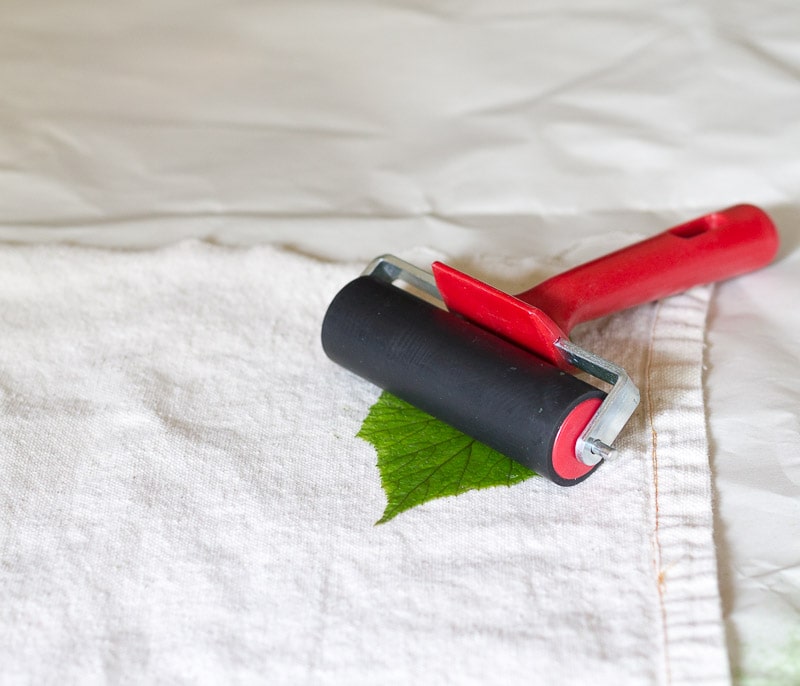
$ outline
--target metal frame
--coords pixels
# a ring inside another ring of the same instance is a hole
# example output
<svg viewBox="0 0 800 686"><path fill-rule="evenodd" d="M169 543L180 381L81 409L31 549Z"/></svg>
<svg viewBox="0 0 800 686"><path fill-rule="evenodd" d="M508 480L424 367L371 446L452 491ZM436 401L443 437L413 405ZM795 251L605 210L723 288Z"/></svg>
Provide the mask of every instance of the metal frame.
<svg viewBox="0 0 800 686"><path fill-rule="evenodd" d="M640 401L640 395L637 387L623 368L576 345L567 339L559 339L555 345L564 355L565 361L592 376L613 385L603 402L580 436L576 444L576 455L580 461L587 465L595 465L603 459L610 460L616 457L617 451L612 445L635 411Z"/></svg>
<svg viewBox="0 0 800 686"><path fill-rule="evenodd" d="M639 404L640 396L638 389L623 368L580 347L563 337L554 343L563 355L564 362L581 370L596 378L613 385L603 402L578 439L575 449L577 458L586 465L594 466L604 459L613 460L617 452L613 444ZM387 283L402 281L436 299L446 309L432 274L392 255L383 255L374 259L361 274L365 276L371 276Z"/></svg>

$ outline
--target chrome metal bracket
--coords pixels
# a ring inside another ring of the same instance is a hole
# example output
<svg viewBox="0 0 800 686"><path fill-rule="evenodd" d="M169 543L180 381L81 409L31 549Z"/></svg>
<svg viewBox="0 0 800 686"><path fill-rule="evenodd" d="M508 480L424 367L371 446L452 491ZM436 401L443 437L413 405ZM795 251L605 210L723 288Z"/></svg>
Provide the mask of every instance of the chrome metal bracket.
<svg viewBox="0 0 800 686"><path fill-rule="evenodd" d="M433 274L424 270L393 255L388 254L377 257L369 263L362 273L362 276L372 276L386 283L392 283L396 281L404 282L437 300L444 308L444 303L435 281Z"/></svg>
<svg viewBox="0 0 800 686"><path fill-rule="evenodd" d="M594 377L613 385L601 405L580 436L576 444L576 457L585 464L592 466L604 459L611 460L616 456L616 450L612 445L638 406L640 399L639 390L625 371L621 367L578 346L566 339L560 339L555 344L564 354L564 361Z"/></svg>

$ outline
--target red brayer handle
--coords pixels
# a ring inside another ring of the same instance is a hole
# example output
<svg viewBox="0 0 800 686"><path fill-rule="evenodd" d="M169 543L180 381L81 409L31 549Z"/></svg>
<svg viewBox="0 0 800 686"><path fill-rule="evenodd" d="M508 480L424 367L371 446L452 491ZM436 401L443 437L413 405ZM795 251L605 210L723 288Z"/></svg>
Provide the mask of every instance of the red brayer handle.
<svg viewBox="0 0 800 686"><path fill-rule="evenodd" d="M515 297L544 311L567 334L577 324L684 291L696 285L714 282L742 274L766 265L775 257L779 243L777 231L767 214L755 206L743 204L709 214L672 228L655 236L557 275Z"/></svg>

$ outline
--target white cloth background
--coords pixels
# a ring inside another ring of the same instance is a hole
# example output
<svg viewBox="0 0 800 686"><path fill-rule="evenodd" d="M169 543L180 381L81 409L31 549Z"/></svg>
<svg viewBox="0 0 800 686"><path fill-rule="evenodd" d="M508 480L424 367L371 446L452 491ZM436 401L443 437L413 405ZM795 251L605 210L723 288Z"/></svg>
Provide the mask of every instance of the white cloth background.
<svg viewBox="0 0 800 686"><path fill-rule="evenodd" d="M243 250L188 243L154 252L112 252L65 247L0 249L0 314L4 333L0 359L1 509L6 513L0 574L0 664L7 679L33 683L110 683L437 684L673 684L726 683L728 671L717 586L701 374L707 288L584 327L580 339L589 348L624 365L641 387L644 403L621 441L622 457L576 488L564 489L540 479L431 502L375 528L385 503L371 445L354 437L378 391L325 359L318 340L326 302L358 271L267 248ZM544 276L557 263L485 260L481 269L515 287Z"/></svg>
<svg viewBox="0 0 800 686"><path fill-rule="evenodd" d="M271 2L158 0L101 5L91 0L6 0L0 10L0 238L17 242L59 241L122 246L162 245L190 235L228 243L277 243L351 262L424 244L467 261L476 253L555 256L583 239L601 244L633 232L653 233L709 210L744 201L760 204L776 218L785 243L779 263L764 272L717 287L711 302L705 380L717 519L715 530L728 643L735 678L760 685L789 680L775 660L791 659L790 636L800 634L800 438L797 352L800 316L795 300L800 288L800 118L800 55L797 38L800 5L784 0L675 2L648 6L629 0L530 3L506 0L491 3L407 0Z"/></svg>

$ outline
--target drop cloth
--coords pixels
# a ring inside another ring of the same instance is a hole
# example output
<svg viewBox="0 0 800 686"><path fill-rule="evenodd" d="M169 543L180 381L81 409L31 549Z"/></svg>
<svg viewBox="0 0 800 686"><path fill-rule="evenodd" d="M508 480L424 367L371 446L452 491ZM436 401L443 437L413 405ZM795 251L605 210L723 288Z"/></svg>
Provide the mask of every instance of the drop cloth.
<svg viewBox="0 0 800 686"><path fill-rule="evenodd" d="M584 346L627 367L642 389L643 408L619 442L627 459L605 467L581 486L565 490L538 477L511 488L493 488L425 504L377 527L385 503L372 446L355 435L380 390L329 363L319 345L319 328L327 303L356 270L265 247L234 249L184 242L161 250L123 253L63 246L8 247L0 252L0 269L8 282L0 300L5 336L0 360L3 412L0 421L3 461L0 503L10 519L3 542L0 662L7 677L35 683L72 682L338 684L597 683L724 684L729 673L717 580L701 367L709 287L609 319L579 336ZM531 260L501 262L503 277L542 273Z"/></svg>

